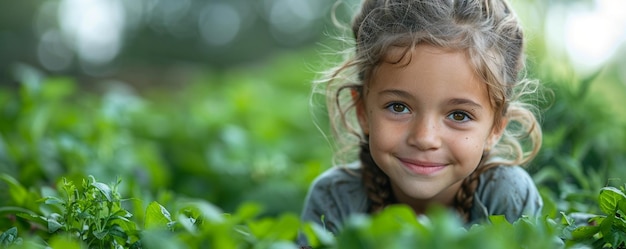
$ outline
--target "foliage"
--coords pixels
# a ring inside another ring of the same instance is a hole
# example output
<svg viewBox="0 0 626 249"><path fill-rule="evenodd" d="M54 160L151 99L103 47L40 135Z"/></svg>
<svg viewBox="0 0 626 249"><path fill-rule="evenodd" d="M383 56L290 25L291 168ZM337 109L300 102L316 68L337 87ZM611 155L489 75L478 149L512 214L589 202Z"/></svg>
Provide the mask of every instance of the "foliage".
<svg viewBox="0 0 626 249"><path fill-rule="evenodd" d="M600 193L598 203L604 215L598 215L588 220L589 225L576 226L572 220L566 220L568 227L566 228L567 234L567 238L577 242L582 242L591 245L595 248L626 248L626 221L625 217L626 211L626 192L624 188L619 189L612 187L604 187Z"/></svg>
<svg viewBox="0 0 626 249"><path fill-rule="evenodd" d="M26 66L18 68L16 78L23 83L18 92L7 88L0 92L0 172L9 174L26 186L51 185L62 177L76 181L90 174L106 182L114 181L118 176L130 176L120 187L121 191L144 199L167 198L169 189L220 204L221 208L232 211L242 202L253 200L264 203L267 214L277 214L283 211L296 211L310 181L323 170L330 152L316 128L307 111L308 83L312 74L304 69L304 65L278 59L275 67L283 68L285 72L280 74L264 73L264 69L209 73L196 83L174 92L155 89L144 91L142 96L127 85L113 82L103 82L101 92L78 91L79 85L73 79L60 77L43 77L38 71ZM0 198L1 205L8 198Z"/></svg>
<svg viewBox="0 0 626 249"><path fill-rule="evenodd" d="M10 246L15 245L19 245L21 244L21 240L22 239L17 236L17 229L13 227L3 232L0 236L0 247L4 248Z"/></svg>
<svg viewBox="0 0 626 249"><path fill-rule="evenodd" d="M214 248L268 248L277 244L293 243L300 225L298 217L292 214L285 214L275 219L271 218L256 219L262 209L256 204L243 204L234 214L226 214L210 203L197 199L178 199L177 211L173 214L155 200L147 206L143 222L138 221L134 215L122 207L123 203L117 188L119 181L113 184L105 184L97 181L91 176L83 181L82 188L64 179L59 183L61 192L48 190L48 194L37 202L38 207L34 210L26 209L20 206L9 206L14 210L25 210L15 214L25 219L31 227L35 227L42 233L32 233L28 235L27 242L35 245L41 240L41 248L48 242L52 245L56 243L63 243L63 248L146 248L201 248L205 247ZM22 238L18 237L18 228L14 226L0 234L0 249L13 245L23 245ZM10 192L18 192L24 190L22 185L13 185ZM4 180L10 180L10 176L4 175ZM17 219L13 225L19 225Z"/></svg>
<svg viewBox="0 0 626 249"><path fill-rule="evenodd" d="M46 190L46 195L42 197L37 192L29 195L38 197L38 201L20 204L20 200L16 200L25 189L19 184L14 184L15 180L7 175L3 175L1 179L12 183L9 191L12 197L13 203L18 205L11 208L24 211L14 213L28 222L31 232L42 231L36 234L46 240L50 240L52 236L75 239L75 244L83 243L88 248L136 248L139 240L137 233L137 225L131 220L132 214L122 207L120 196L117 190L118 184L109 185L96 181L93 176L83 180L82 186L78 186L64 178L59 184L60 193L52 190Z"/></svg>
<svg viewBox="0 0 626 249"><path fill-rule="evenodd" d="M365 217L358 217L352 220L337 238L337 248L409 248L418 245L428 248L539 248L557 248L563 245L559 238L560 226L551 219L534 218L524 217L511 224L502 216L492 216L487 224L477 224L465 229L457 216L442 209L435 209L431 211L428 217L416 217L410 209L404 205L386 209L380 214L370 219Z"/></svg>
<svg viewBox="0 0 626 249"><path fill-rule="evenodd" d="M44 197L44 203L50 205L50 209L61 212L53 212L47 215L44 219L47 223L48 233L54 233L58 231L74 236L84 241L88 247L96 247L100 248L124 246L130 245L131 249L137 243L138 239L135 234L137 228L135 224L128 219L133 215L122 208L119 194L116 189L118 184L111 186L96 181L91 177L83 181L81 192L73 183L64 179L62 183L63 197L59 198L52 196Z"/></svg>
<svg viewBox="0 0 626 249"><path fill-rule="evenodd" d="M488 223L477 224L465 229L459 218L449 210L438 208L431 209L426 216L417 217L409 207L403 205L391 206L373 216L355 216L350 218L341 233L335 238L315 224L301 224L296 215L285 213L276 217L259 217L261 207L252 203L242 204L235 213L224 213L212 204L199 200L181 199L176 212L172 213L157 202L152 202L146 207L143 226L132 220L134 216L122 207L122 200L117 191L118 182L108 185L89 177L84 180L81 188L65 180L59 183L62 197L48 196L39 201L39 208L20 215L47 232L34 237L30 236L23 240L14 226L0 234L0 249L15 246L44 247L48 242L52 248L248 248L298 248L295 242L299 230L306 234L313 248L407 248L416 245L432 248L576 248L587 245L597 248L623 248L626 237L626 222L623 217L626 210L626 196L624 190L608 187L603 189L599 196L598 202L605 215L592 217L586 225L577 224L571 217L564 216L562 224L548 217L524 217L511 224L502 216L491 216ZM21 191L18 184L10 191Z"/></svg>
<svg viewBox="0 0 626 249"><path fill-rule="evenodd" d="M543 188L545 196L554 201L559 210L570 212L599 212L597 207L593 205L597 191L604 186L618 185L625 180L618 177L626 175L626 154L622 153L626 150L626 125L620 117L619 109L620 103L612 103L603 98L593 96L597 90L592 90L593 86L602 87L610 82L600 72L582 79L551 75L545 77L547 89L553 98L549 99L547 109L542 115L542 128L544 132L543 147L536 159L532 163L530 169L536 183ZM617 88L612 91L621 90Z"/></svg>
<svg viewBox="0 0 626 249"><path fill-rule="evenodd" d="M492 217L489 223L464 228L455 216L441 210L433 210L427 218L414 216L405 206L392 207L373 217L355 217L337 237L331 236L320 226L300 223L297 216L309 182L330 164L331 153L308 112L309 83L314 75L301 63L308 52L277 59L264 66L224 71L210 71L175 89L145 88L140 91L123 83L107 82L87 91L75 79L57 76L47 77L26 65L16 68L16 79L22 84L16 89L0 88L0 247L66 248L294 248L298 230L306 234L314 248L402 248L416 243L433 248L477 247L488 248L623 247L624 233L624 190L609 186L618 184L626 166L624 130L626 126L608 106L620 105L589 94L591 88L605 83L607 79L600 76L581 80L545 76L554 95L543 115L544 141L541 153L529 168L544 197L544 217L525 217L511 225L501 217ZM323 130L327 120L317 120Z"/></svg>

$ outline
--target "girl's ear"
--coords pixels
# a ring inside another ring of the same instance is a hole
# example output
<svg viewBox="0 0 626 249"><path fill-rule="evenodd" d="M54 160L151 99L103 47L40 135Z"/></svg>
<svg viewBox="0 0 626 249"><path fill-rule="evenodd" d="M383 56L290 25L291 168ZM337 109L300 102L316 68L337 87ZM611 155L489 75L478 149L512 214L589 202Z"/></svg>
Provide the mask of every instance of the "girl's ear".
<svg viewBox="0 0 626 249"><path fill-rule="evenodd" d="M356 113L359 124L360 127L364 134L365 135L369 135L369 126L367 121L368 119L366 110L363 97L362 95L362 91L360 92L356 90L358 89L352 89L351 92L352 98L356 109Z"/></svg>
<svg viewBox="0 0 626 249"><path fill-rule="evenodd" d="M491 149L500 139L505 130L508 123L508 119L504 117L500 120L500 124L496 124L492 129L492 131L490 136L487 141L486 148Z"/></svg>

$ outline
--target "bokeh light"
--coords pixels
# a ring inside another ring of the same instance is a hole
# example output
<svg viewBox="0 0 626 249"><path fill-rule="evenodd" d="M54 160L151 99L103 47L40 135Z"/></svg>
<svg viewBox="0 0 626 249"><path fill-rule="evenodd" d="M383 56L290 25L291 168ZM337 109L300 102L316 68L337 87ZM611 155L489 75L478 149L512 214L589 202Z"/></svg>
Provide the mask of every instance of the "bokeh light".
<svg viewBox="0 0 626 249"><path fill-rule="evenodd" d="M626 40L626 16L624 12L626 9L626 1L620 0L595 0L590 8L587 4L579 4L569 9L566 16L564 30L564 39L567 52L577 69L587 72L593 72L603 66L615 53L618 49Z"/></svg>
<svg viewBox="0 0 626 249"><path fill-rule="evenodd" d="M59 8L59 21L64 34L68 37L68 41L72 42L71 46L75 49L82 62L97 65L107 64L114 59L121 49L125 22L124 8L120 0L63 0Z"/></svg>

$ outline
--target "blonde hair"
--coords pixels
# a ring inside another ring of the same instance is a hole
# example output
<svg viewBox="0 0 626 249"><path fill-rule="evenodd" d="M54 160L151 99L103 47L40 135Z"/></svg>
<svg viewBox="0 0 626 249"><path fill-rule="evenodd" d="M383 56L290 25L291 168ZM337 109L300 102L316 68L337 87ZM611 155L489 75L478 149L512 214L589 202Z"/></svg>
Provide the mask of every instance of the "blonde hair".
<svg viewBox="0 0 626 249"><path fill-rule="evenodd" d="M385 56L391 47L403 47L408 51L421 42L443 48L466 51L476 73L487 85L488 93L495 112L494 127L498 127L505 119L509 121L499 142L490 151L486 151L477 170L464 181L457 195L455 205L458 210L467 220L480 174L489 168L500 165L525 165L535 157L541 146L541 129L534 114L534 107L523 102L524 98L537 91L538 82L524 78L523 33L516 16L504 0L365 0L351 24L355 42L351 53L340 65L328 71L324 78L316 83L325 91L331 126L340 148L338 156L360 144L359 156L363 167L363 177L371 204L370 212L375 212L395 201L389 185L389 179L376 165L370 156L367 134L363 134L356 123L355 104L360 100L361 92L375 68L385 60Z"/></svg>

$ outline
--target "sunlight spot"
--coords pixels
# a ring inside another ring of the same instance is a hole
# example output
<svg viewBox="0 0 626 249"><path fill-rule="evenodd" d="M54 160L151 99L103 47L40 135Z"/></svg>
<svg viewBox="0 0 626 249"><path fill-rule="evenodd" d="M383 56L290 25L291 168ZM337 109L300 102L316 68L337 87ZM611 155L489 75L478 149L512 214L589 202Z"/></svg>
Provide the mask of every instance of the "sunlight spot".
<svg viewBox="0 0 626 249"><path fill-rule="evenodd" d="M234 40L239 32L241 25L241 18L237 10L229 4L221 3L214 3L212 4L208 4L204 9L199 19L199 26L200 32L205 41L211 45L218 46L225 45Z"/></svg>
<svg viewBox="0 0 626 249"><path fill-rule="evenodd" d="M124 8L119 0L63 0L59 8L59 21L64 33L73 43L71 45L83 61L95 65L103 65L108 63L114 59L120 51L125 21Z"/></svg>
<svg viewBox="0 0 626 249"><path fill-rule="evenodd" d="M42 65L47 69L53 71L58 71L66 69L71 65L72 59L72 52L70 48L68 48L63 40L62 34L57 30L50 30L43 34L39 42L37 55Z"/></svg>
<svg viewBox="0 0 626 249"><path fill-rule="evenodd" d="M580 70L593 72L606 63L613 56L620 46L626 39L626 15L622 13L626 6L626 1L618 0L595 0L593 9L579 7L571 9L566 18L564 35L566 49L574 64Z"/></svg>

